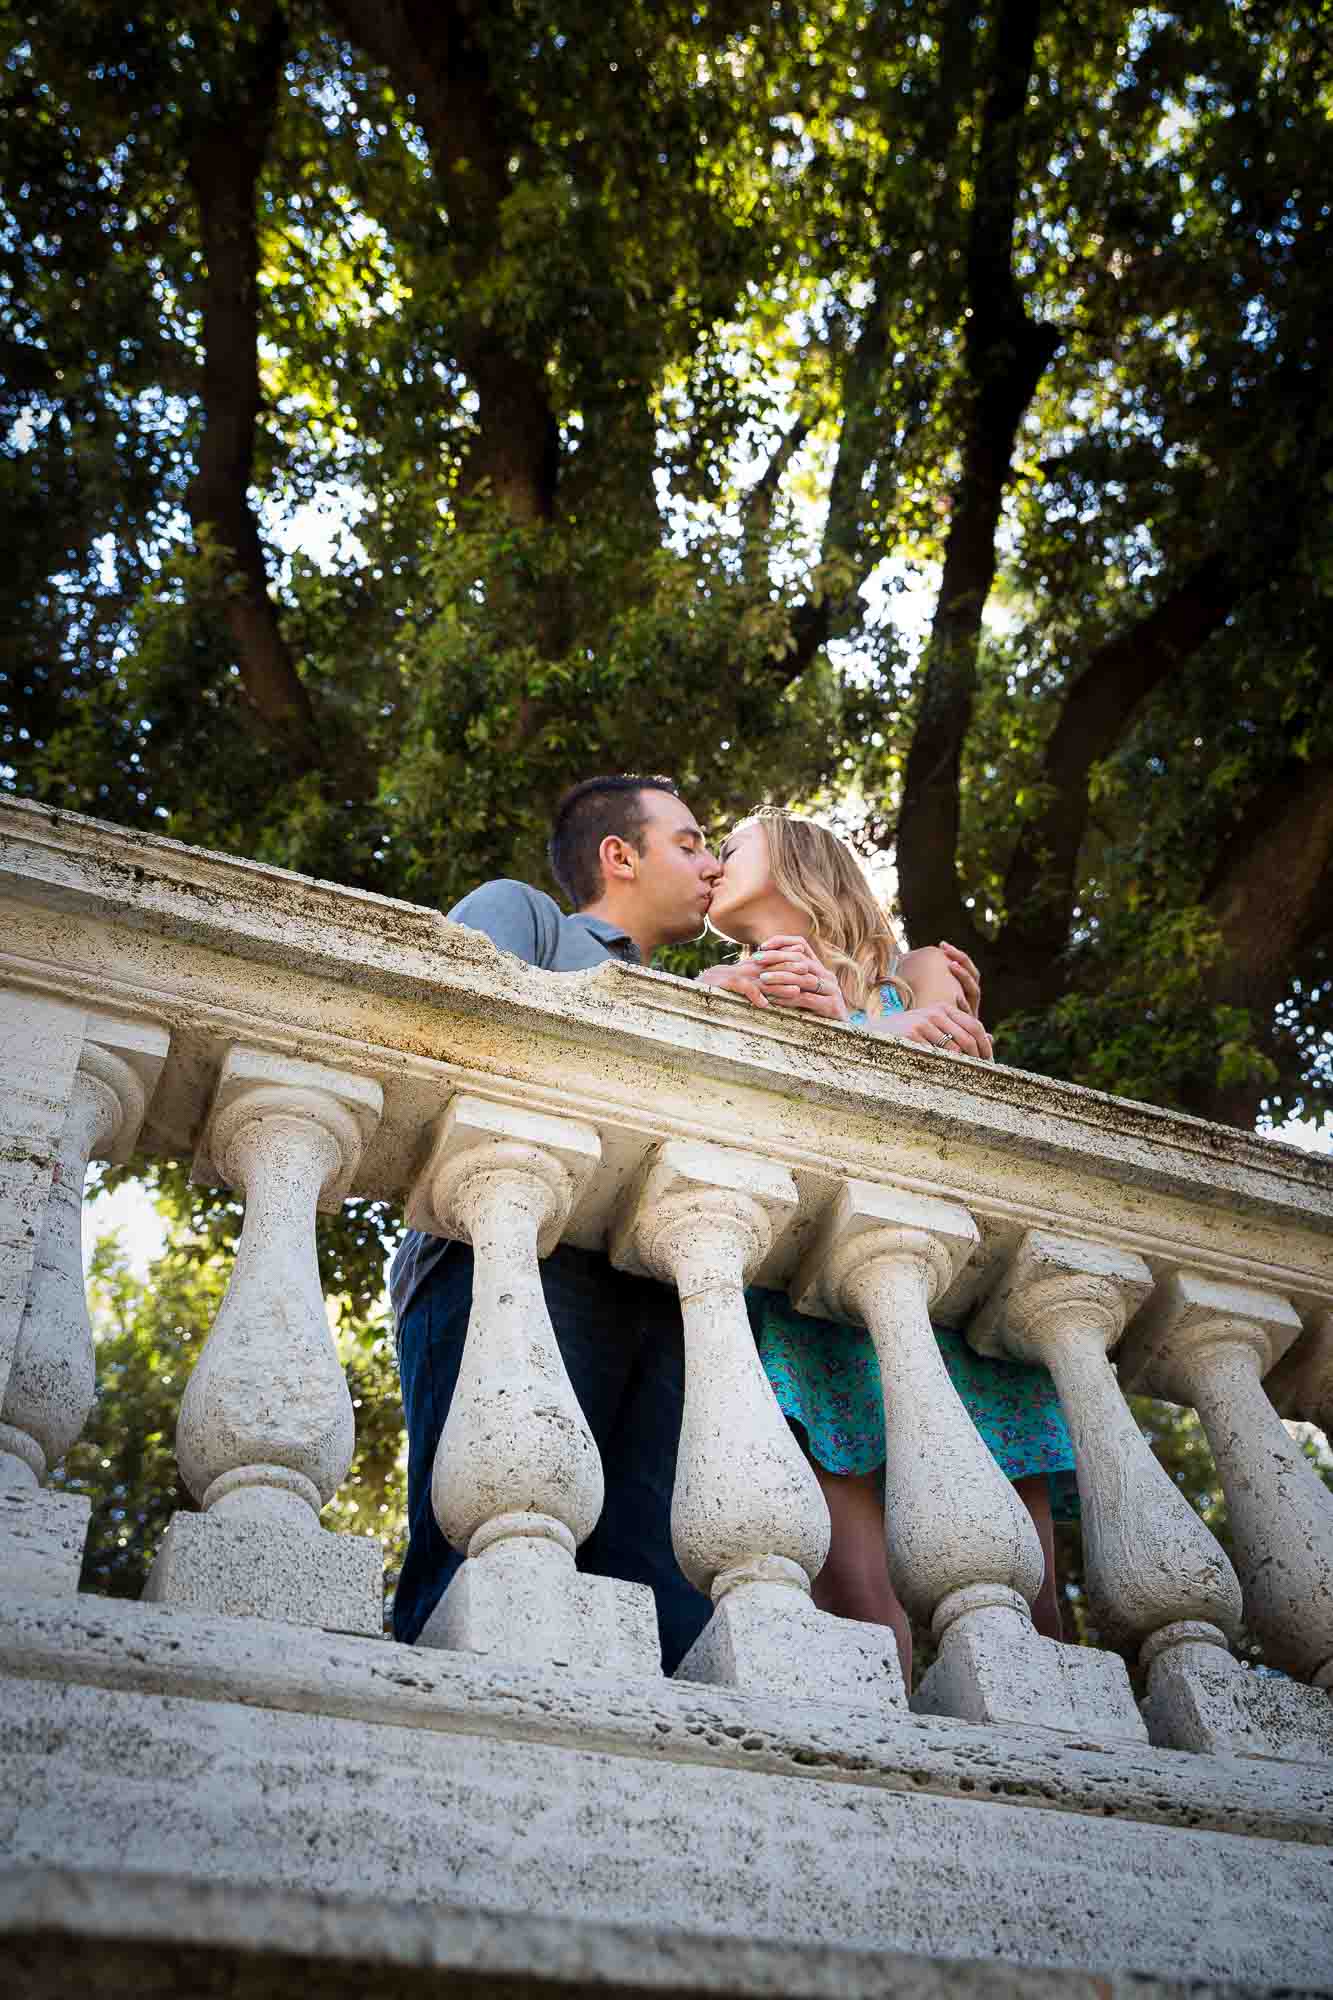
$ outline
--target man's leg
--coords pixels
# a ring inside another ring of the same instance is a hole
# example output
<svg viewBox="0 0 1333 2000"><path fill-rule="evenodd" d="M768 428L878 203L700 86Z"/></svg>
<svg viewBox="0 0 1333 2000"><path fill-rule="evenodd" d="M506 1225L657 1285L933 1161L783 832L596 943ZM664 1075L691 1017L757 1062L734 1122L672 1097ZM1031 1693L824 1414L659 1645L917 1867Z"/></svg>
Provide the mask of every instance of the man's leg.
<svg viewBox="0 0 1333 2000"><path fill-rule="evenodd" d="M409 1446L408 1479L409 1546L394 1601L394 1636L407 1643L414 1643L463 1559L442 1536L430 1502L434 1458L459 1376L471 1309L473 1258L470 1248L454 1244L439 1263L404 1318L400 1343L400 1373ZM603 1458L623 1398L635 1351L635 1331L620 1310L618 1290L627 1283L601 1255L561 1245L541 1266L544 1295L567 1373Z"/></svg>
<svg viewBox="0 0 1333 2000"><path fill-rule="evenodd" d="M580 1567L588 1572L646 1583L652 1588L657 1606L664 1672L670 1675L706 1625L712 1608L708 1599L690 1585L677 1564L671 1541L670 1520L684 1388L684 1361L679 1304L674 1289L650 1281L619 1277L621 1316L611 1335L632 1359L622 1398L604 1437L600 1435L607 1497L600 1522L580 1551Z"/></svg>
<svg viewBox="0 0 1333 2000"><path fill-rule="evenodd" d="M404 1318L399 1334L399 1367L408 1443L408 1549L392 1605L395 1638L413 1644L463 1559L444 1538L434 1517L431 1493L434 1458L460 1371L471 1306L473 1254L465 1245L452 1245L430 1274Z"/></svg>

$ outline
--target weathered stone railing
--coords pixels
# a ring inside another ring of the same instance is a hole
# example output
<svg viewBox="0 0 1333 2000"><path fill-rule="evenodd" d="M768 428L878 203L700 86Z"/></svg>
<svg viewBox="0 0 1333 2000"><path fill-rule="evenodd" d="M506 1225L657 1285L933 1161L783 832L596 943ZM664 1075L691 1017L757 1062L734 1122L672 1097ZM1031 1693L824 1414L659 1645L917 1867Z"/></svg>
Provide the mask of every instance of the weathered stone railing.
<svg viewBox="0 0 1333 2000"><path fill-rule="evenodd" d="M315 1217L355 1193L399 1201L412 1221L475 1246L478 1282L465 1364L436 1467L433 1503L444 1534L469 1557L427 1631L426 1643L503 1659L652 1678L657 1652L650 1596L642 1586L581 1575L574 1558L601 1511L602 1469L549 1329L537 1263L562 1237L680 1289L688 1379L672 1529L681 1565L716 1607L681 1676L758 1693L906 1707L891 1635L817 1612L808 1589L828 1550L828 1512L761 1373L741 1298L748 1280L786 1286L801 1309L865 1321L886 1383L887 1515L898 1589L940 1641L914 1705L921 1713L1299 1760L1333 1756L1333 1501L1280 1420L1333 1418L1333 1173L1326 1163L1247 1135L829 1025L754 1014L730 996L618 965L572 977L536 973L430 912L9 801L0 808L5 1142L0 1165L0 1568L20 1593L74 1594L87 1504L42 1486L87 1419L94 1359L78 1251L78 1205L89 1158L193 1156L195 1177L244 1194L245 1224L228 1293L180 1404L179 1469L200 1508L172 1521L147 1591L161 1605L369 1635L381 1630L379 1545L318 1524L352 1457L353 1408L329 1336L315 1254ZM1075 1437L1090 1587L1101 1629L1138 1646L1149 1684L1141 1716L1120 1656L1040 1639L1030 1619L1042 1558L1028 1518L978 1438L941 1364L931 1322L966 1323L975 1346L1050 1365ZM1228 1499L1240 1576L1154 1459L1123 1401L1126 1388L1193 1403L1207 1428ZM1291 1679L1246 1673L1228 1650L1243 1615Z"/></svg>

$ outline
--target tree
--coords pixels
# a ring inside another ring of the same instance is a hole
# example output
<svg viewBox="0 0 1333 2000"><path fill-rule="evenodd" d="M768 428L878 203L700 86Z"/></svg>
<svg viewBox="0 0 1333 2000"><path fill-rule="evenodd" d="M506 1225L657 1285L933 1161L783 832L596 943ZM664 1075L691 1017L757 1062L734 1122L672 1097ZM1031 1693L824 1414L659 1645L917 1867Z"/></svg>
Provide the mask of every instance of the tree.
<svg viewBox="0 0 1333 2000"><path fill-rule="evenodd" d="M719 823L762 794L842 811L867 847L894 848L908 929L970 946L1011 1059L1234 1120L1329 1106L1333 747L1328 679L1330 339L1323 302L1333 185L1325 138L1333 65L1314 10L1288 4L1062 10L1030 0L683 6L332 0L101 7L8 8L3 343L11 561L3 578L8 759L23 791L355 883L442 902L494 871L540 874L543 815L564 781L593 767L672 767ZM935 590L924 643L894 613L914 577Z"/></svg>
<svg viewBox="0 0 1333 2000"><path fill-rule="evenodd" d="M595 768L672 768L719 824L762 795L836 811L868 850L894 850L910 933L951 936L978 956L1003 1054L1041 1070L1235 1120L1329 1106L1333 800L1329 675L1329 337L1324 299L1333 186L1326 136L1333 63L1314 8L1206 0L1188 10L883 0L783 6L376 0L98 5L6 8L2 345L6 567L0 588L7 781L28 794L364 886L442 903L496 871L540 877L545 813L568 778ZM190 1196L170 1166L156 1171L176 1232L146 1288L104 1251L95 1270L104 1400L66 1475L107 1495L90 1562L112 1587L132 1587L175 1499L168 1437L180 1369L217 1305L235 1206ZM375 1304L385 1216L363 1208L324 1238L351 1359L393 1415ZM391 1436L371 1418L348 1506L393 1507ZM1192 1442L1143 1417L1205 1510L1217 1504ZM899 611L934 593L924 636Z"/></svg>

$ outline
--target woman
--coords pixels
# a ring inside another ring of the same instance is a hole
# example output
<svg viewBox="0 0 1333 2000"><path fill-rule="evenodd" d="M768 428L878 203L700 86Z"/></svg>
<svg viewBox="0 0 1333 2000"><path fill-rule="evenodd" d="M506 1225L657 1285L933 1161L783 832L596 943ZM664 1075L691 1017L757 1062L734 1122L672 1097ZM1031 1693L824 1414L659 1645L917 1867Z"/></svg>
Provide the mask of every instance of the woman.
<svg viewBox="0 0 1333 2000"><path fill-rule="evenodd" d="M722 870L709 911L709 928L743 946L741 962L709 969L701 979L739 994L758 1007L796 1007L881 1034L899 1035L946 1053L991 1057L991 1040L970 1010L963 984L945 948L929 947L902 954L887 917L851 851L827 829L767 806L736 827L721 849ZM814 1585L814 1602L827 1612L891 1625L910 1688L911 1626L889 1579L882 1522L880 1473L884 1458L882 1402L876 1356L864 1329L797 1315L784 1294L754 1289L748 1296L761 1355L781 1407L801 1436L830 1510L833 1533L828 1561ZM1032 1516L1046 1557L1045 1581L1033 1611L1038 1630L1053 1638L1062 1636L1054 1580L1052 1486L1063 1510L1073 1494L1073 1451L1048 1371L976 1356L957 1332L936 1330L943 1357L963 1402Z"/></svg>

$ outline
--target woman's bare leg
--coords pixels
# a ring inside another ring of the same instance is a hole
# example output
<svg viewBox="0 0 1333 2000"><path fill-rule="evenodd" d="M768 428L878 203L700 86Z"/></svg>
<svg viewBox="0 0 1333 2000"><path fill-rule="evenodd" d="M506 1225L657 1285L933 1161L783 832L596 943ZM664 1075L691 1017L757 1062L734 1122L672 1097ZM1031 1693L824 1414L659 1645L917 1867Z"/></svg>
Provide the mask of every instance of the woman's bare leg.
<svg viewBox="0 0 1333 2000"><path fill-rule="evenodd" d="M1048 1480L1045 1474L1035 1474L1014 1481L1014 1489L1026 1507L1036 1528L1043 1552L1045 1568L1041 1588L1032 1606L1033 1620L1037 1631L1044 1636L1058 1641L1063 1639L1061 1612L1057 1593L1053 1529Z"/></svg>
<svg viewBox="0 0 1333 2000"><path fill-rule="evenodd" d="M893 1629L907 1691L911 1688L912 1641L910 1623L890 1580L885 1545L882 1496L877 1475L832 1474L812 1459L813 1468L829 1508L832 1530L829 1558L813 1584L813 1598L817 1608L838 1616L886 1625Z"/></svg>

